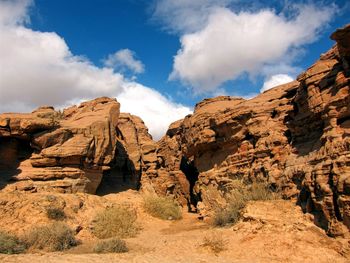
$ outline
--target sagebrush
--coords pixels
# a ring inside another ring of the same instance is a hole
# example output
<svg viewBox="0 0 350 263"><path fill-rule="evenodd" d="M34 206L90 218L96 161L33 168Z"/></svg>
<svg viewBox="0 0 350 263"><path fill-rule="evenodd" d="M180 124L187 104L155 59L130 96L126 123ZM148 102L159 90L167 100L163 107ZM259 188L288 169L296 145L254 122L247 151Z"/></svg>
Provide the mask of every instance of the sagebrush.
<svg viewBox="0 0 350 263"><path fill-rule="evenodd" d="M255 182L251 184L249 189L248 190L249 200L255 201L264 200L271 200L276 199L279 197L277 193L272 192L269 188L269 186L265 183L261 183Z"/></svg>
<svg viewBox="0 0 350 263"><path fill-rule="evenodd" d="M113 237L117 237L122 238L135 236L139 230L139 228L136 223L137 217L136 212L127 207L119 206L115 206L117 207L108 208L97 214L92 222L91 230L94 235L99 238L104 239Z"/></svg>
<svg viewBox="0 0 350 263"><path fill-rule="evenodd" d="M161 219L170 220L177 220L182 218L182 211L180 206L172 199L168 197L159 197L155 195L149 195L144 197L144 201L143 205L146 212L153 216Z"/></svg>
<svg viewBox="0 0 350 263"><path fill-rule="evenodd" d="M62 208L54 207L47 207L46 209L46 213L48 218L54 220L64 220L66 217L66 215L63 209Z"/></svg>
<svg viewBox="0 0 350 263"><path fill-rule="evenodd" d="M216 254L217 254L225 250L226 248L227 241L218 233L212 233L212 234L205 236L201 245L203 247L209 248L210 250Z"/></svg>
<svg viewBox="0 0 350 263"><path fill-rule="evenodd" d="M93 251L93 252L98 253L123 253L128 252L128 248L125 241L118 238L110 238L112 239L103 240L97 243L94 248Z"/></svg>
<svg viewBox="0 0 350 263"><path fill-rule="evenodd" d="M0 231L0 253L5 254L16 254L24 252L26 250L26 246L24 242L22 241L16 236L12 234L7 233L3 231Z"/></svg>
<svg viewBox="0 0 350 263"><path fill-rule="evenodd" d="M235 188L232 190L227 198L227 206L223 208L219 208L215 211L213 219L213 224L220 227L237 223L241 217L241 213L242 209L246 206L247 202L251 201L266 200L270 200L278 198L278 195L270 190L267 184L258 182L255 182L250 185L246 185L240 182L235 182Z"/></svg>
<svg viewBox="0 0 350 263"><path fill-rule="evenodd" d="M42 226L35 227L26 237L26 241L28 245L31 249L38 249L48 251L60 251L68 249L73 246L77 245L77 241L74 235L74 231L68 227L65 223L60 222L56 222L51 224Z"/></svg>

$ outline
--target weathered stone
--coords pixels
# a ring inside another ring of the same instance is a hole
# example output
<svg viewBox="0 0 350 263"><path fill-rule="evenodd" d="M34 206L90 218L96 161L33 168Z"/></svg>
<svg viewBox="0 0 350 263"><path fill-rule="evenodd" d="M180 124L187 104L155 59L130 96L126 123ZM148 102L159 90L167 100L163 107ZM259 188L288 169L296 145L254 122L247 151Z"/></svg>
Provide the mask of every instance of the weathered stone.
<svg viewBox="0 0 350 263"><path fill-rule="evenodd" d="M237 99L233 97L219 97L205 100L196 105L194 113L171 125L167 133L158 143L158 155L162 157L164 169L170 171L184 171L188 180L197 180L191 186L190 193L197 197L197 209L204 212L211 211L218 206L225 206L225 192L229 192L235 179L240 179L246 182L264 181L270 184L272 188L280 189L285 198L297 198L304 210L315 214L315 222L326 230L331 236L342 235L349 229L350 183L350 120L349 69L350 25L333 34L332 37L338 44L325 54L313 65L298 77L297 81L276 87L250 100ZM150 181L156 181L158 177L152 177ZM196 170L199 178L195 178Z"/></svg>
<svg viewBox="0 0 350 263"><path fill-rule="evenodd" d="M107 98L99 98L83 103L79 107L74 106L64 111L70 114L57 112L50 106L41 107L30 114L1 114L0 118L4 127L7 131L6 137L0 133L0 142L3 146L0 150L0 156L9 156L0 160L0 166L8 179L22 181L20 189L25 189L25 181L32 188L37 190L44 189L48 190L52 187L61 192L73 192L80 191L94 193L99 185L103 175L103 167L111 166L115 156L118 138L116 129L119 115L119 104L116 100ZM55 181L54 185L51 181Z"/></svg>

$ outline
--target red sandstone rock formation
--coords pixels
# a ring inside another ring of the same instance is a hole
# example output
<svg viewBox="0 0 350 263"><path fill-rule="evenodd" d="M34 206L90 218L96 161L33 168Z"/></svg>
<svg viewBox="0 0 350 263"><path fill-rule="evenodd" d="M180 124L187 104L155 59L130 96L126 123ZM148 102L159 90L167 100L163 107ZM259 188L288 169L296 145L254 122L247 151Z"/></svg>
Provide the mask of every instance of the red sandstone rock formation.
<svg viewBox="0 0 350 263"><path fill-rule="evenodd" d="M121 113L118 125L121 134L119 138L127 154L129 162L128 164L129 170L132 170L134 181L139 183L143 191L148 192L155 192L161 195L173 195L182 205L187 205L187 197L189 197L189 185L185 175L174 166L170 167L168 163L164 163L163 155L164 148L160 149L149 134L147 128L143 122L139 117L125 113ZM166 155L172 160L177 161L180 156L172 156ZM172 147L169 143L166 147Z"/></svg>
<svg viewBox="0 0 350 263"><path fill-rule="evenodd" d="M7 191L19 190L35 192L42 191L55 191L67 193L74 192L83 192L105 194L131 188L137 189L142 185L143 191L154 191L162 195L172 194L185 204L189 189L186 185L187 181L183 173L178 171L170 172L161 167L163 162L157 152L157 145L153 140L142 120L138 117L125 113L119 114L119 104L115 99L105 98L99 98L64 110L63 113L57 112L50 106L41 107L30 114L18 114L12 113L0 114L0 154L1 188L6 186ZM183 189L187 189L187 194L185 194Z"/></svg>
<svg viewBox="0 0 350 263"><path fill-rule="evenodd" d="M198 209L204 213L220 205L225 205L225 196L234 185L234 180L238 178L250 182L257 180L268 182L272 188L281 189L285 198L297 198L304 210L315 214L315 222L324 228L331 235L342 235L350 229L350 100L349 92L350 84L349 56L350 46L350 25L335 32L331 37L338 42L331 50L321 56L320 60L300 75L296 81L271 89L250 100L246 100L230 97L221 97L205 100L196 105L194 113L186 118L171 125L166 135L158 143L158 153L164 161L164 169L173 172L183 170L190 181L194 180L191 191Z"/></svg>
<svg viewBox="0 0 350 263"><path fill-rule="evenodd" d="M141 188L145 191L153 191L162 195L171 195L184 205L195 207L202 215L218 206L224 206L227 195L234 186L237 178L247 182L266 181L272 188L281 190L285 198L295 198L304 210L315 215L315 222L326 230L331 235L343 235L350 227L350 84L350 25L335 32L332 37L338 44L321 56L320 60L298 77L297 81L271 89L250 100L225 96L204 100L196 105L194 113L172 124L164 137L157 144L153 141L141 119L129 114L119 114L119 103L110 98L101 98L66 109L63 113L57 112L51 107L42 107L30 114L0 114L0 167L1 175L0 186L9 190L74 192L107 193L128 188ZM7 179L13 179L15 183L8 184Z"/></svg>
<svg viewBox="0 0 350 263"><path fill-rule="evenodd" d="M36 191L53 189L63 192L74 192L81 191L94 193L99 185L102 178L103 171L109 170L115 157L117 138L116 130L119 113L119 103L115 100L107 98L99 98L67 109L62 113L57 112L51 107L42 107L30 114L0 114L0 167L3 179L11 179L19 182L10 186L15 189Z"/></svg>

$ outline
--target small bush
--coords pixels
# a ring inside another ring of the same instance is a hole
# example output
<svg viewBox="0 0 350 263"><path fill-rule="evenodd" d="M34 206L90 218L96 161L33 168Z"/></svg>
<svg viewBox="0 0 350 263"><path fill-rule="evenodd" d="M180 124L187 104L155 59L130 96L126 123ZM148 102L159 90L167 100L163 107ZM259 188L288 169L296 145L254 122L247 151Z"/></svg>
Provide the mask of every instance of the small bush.
<svg viewBox="0 0 350 263"><path fill-rule="evenodd" d="M213 225L221 227L225 226L229 224L234 224L238 222L241 216L241 211L245 206L247 202L248 201L247 196L244 191L241 190L243 189L239 189L231 192L231 195L228 201L227 207L217 209L214 215L213 221Z"/></svg>
<svg viewBox="0 0 350 263"><path fill-rule="evenodd" d="M220 234L216 233L214 233L209 236L205 236L201 245L202 247L206 247L216 254L217 254L225 250L227 241L223 239L223 238Z"/></svg>
<svg viewBox="0 0 350 263"><path fill-rule="evenodd" d="M64 210L62 208L52 207L48 207L47 209L46 207L46 212L47 216L49 219L58 220L64 220L66 217Z"/></svg>
<svg viewBox="0 0 350 263"><path fill-rule="evenodd" d="M42 249L48 251L61 251L69 248L73 246L77 245L77 241L74 236L74 232L65 224L60 222L56 222L45 226L40 226L35 228L27 235L26 240L30 248L37 249Z"/></svg>
<svg viewBox="0 0 350 263"><path fill-rule="evenodd" d="M113 239L104 240L97 243L93 250L96 253L123 253L128 252L128 249L126 244L125 241L122 240L118 238L111 238Z"/></svg>
<svg viewBox="0 0 350 263"><path fill-rule="evenodd" d="M152 195L144 197L144 208L146 212L153 216L161 219L170 220L174 220L181 219L182 217L182 213L181 208L178 204L174 202L174 200L167 197L160 197Z"/></svg>
<svg viewBox="0 0 350 263"><path fill-rule="evenodd" d="M92 233L97 237L103 239L107 238L116 237L122 238L135 236L139 229L136 224L137 217L136 212L121 206L109 208L98 214L96 216L92 223Z"/></svg>
<svg viewBox="0 0 350 263"><path fill-rule="evenodd" d="M25 244L15 236L4 232L2 231L0 231L0 253L5 254L16 254L24 252L26 248Z"/></svg>
<svg viewBox="0 0 350 263"><path fill-rule="evenodd" d="M250 193L249 200L255 201L262 200L270 200L275 199L275 197L271 190L269 188L267 184L254 182L250 187L249 192L248 191L249 195Z"/></svg>
<svg viewBox="0 0 350 263"><path fill-rule="evenodd" d="M248 201L269 200L276 199L278 196L270 191L267 184L255 182L249 186L242 184L236 184L241 187L232 190L228 199L226 208L220 208L216 210L213 219L213 225L221 227L237 223L241 217L241 211L246 205Z"/></svg>
<svg viewBox="0 0 350 263"><path fill-rule="evenodd" d="M227 225L230 224L236 224L239 220L241 217L241 211L244 207L244 205L243 204L229 203L228 207L223 209L219 209L215 212L213 220L213 224L216 226L222 227Z"/></svg>

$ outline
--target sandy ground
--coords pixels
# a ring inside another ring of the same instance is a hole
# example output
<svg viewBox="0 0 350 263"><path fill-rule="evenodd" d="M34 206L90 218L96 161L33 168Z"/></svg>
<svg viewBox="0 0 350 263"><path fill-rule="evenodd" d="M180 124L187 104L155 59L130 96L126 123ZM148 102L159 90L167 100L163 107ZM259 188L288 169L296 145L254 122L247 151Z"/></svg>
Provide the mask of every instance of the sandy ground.
<svg viewBox="0 0 350 263"><path fill-rule="evenodd" d="M84 195L79 195L79 200L83 201L84 205L80 212L68 216L67 223L74 227L78 222L85 229L79 233L78 237L82 242L82 244L68 251L56 253L43 253L12 255L0 255L0 262L26 262L30 263L83 262L204 262L308 262L316 263L331 262L350 262L349 239L333 239L325 235L324 231L313 224L311 215L303 214L300 208L289 201L263 201L249 203L244 212L243 220L234 226L226 228L214 228L202 221L198 220L196 215L184 212L183 219L176 221L166 221L154 218L145 213L142 208L142 196L133 190L117 194L113 194L103 197ZM139 234L133 238L125 239L130 251L122 254L91 254L92 248L97 240L88 232L88 224L98 209L113 203L128 203L137 209L138 221L142 228ZM44 200L42 194L30 194L30 200L25 196L0 193L0 204L4 204L8 200L12 200L11 204L0 205L0 221L3 227L21 233L31 224L44 223L46 219L41 210L42 204L39 200ZM211 237L213 234L225 240L225 250L219 253L215 253L208 248L202 246L205 237ZM64 199L66 212L70 214L70 203L75 204L77 195L63 195L58 197ZM27 212L20 213L20 209Z"/></svg>

